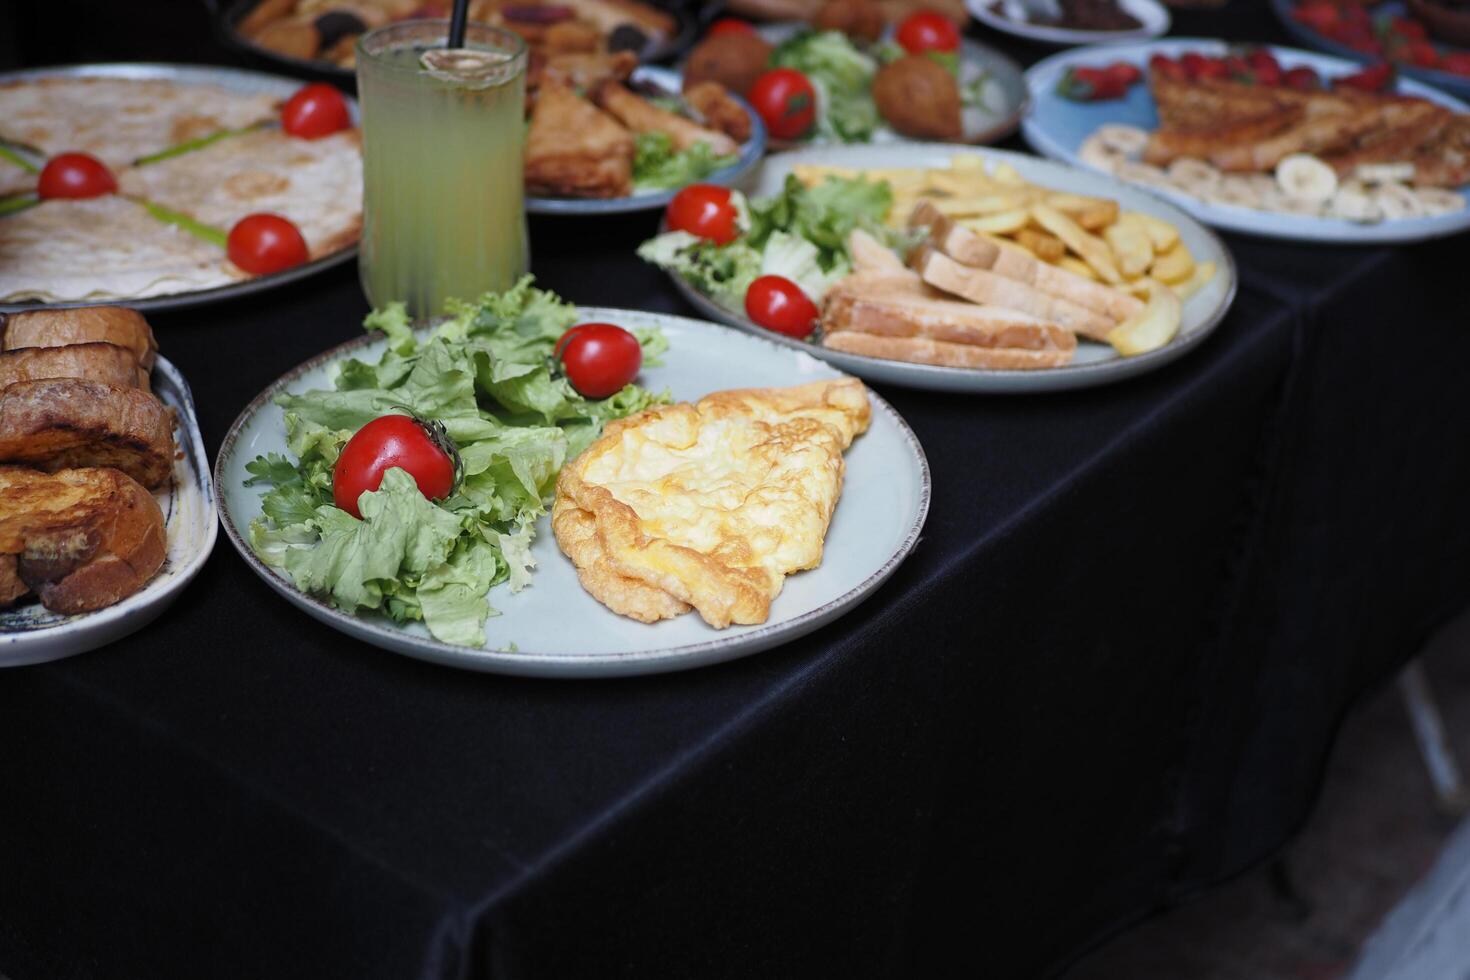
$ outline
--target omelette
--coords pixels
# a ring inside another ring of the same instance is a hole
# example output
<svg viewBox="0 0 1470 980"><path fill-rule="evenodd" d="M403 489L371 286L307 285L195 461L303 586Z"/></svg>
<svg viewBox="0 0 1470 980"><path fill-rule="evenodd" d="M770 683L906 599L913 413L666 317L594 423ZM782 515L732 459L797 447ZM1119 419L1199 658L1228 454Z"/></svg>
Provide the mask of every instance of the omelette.
<svg viewBox="0 0 1470 980"><path fill-rule="evenodd" d="M732 390L710 393L697 403L660 406L609 424L604 434L560 473L551 522L559 546L573 561L584 589L614 612L649 623L695 610L713 628L764 622L788 574L820 565L825 536L842 488L845 468L843 452L871 421L869 401L863 383L849 378L782 388Z"/></svg>

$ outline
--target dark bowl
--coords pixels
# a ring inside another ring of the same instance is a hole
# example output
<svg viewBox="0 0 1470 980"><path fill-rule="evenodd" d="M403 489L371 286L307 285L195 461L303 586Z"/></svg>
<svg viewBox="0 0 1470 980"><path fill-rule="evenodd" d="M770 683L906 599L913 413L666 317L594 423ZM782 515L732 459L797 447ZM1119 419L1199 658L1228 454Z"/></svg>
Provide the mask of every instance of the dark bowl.
<svg viewBox="0 0 1470 980"><path fill-rule="evenodd" d="M1423 22L1430 34L1438 39L1451 44L1470 47L1470 6L1463 9L1456 9L1428 0L1408 0L1408 7L1413 16Z"/></svg>

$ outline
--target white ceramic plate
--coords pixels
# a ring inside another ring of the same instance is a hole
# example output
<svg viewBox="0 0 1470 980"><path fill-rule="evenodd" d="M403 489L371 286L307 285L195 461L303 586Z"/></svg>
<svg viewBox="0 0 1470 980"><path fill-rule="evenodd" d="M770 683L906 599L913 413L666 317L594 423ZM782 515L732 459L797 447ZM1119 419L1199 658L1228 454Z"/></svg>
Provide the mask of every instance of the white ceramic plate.
<svg viewBox="0 0 1470 980"><path fill-rule="evenodd" d="M836 351L811 342L778 336L698 292L679 276L670 274L675 286L705 315L822 359L847 372L869 380L917 388L985 393L1017 393L1065 390L1117 382L1161 367L1198 345L1221 321L1233 300L1238 283L1233 257L1216 235L1171 205L1109 177L1016 153L990 149L974 151L948 144L910 144L889 146L821 147L771 157L763 167L754 193L759 197L778 193L792 167L804 163L856 168L945 167L956 153L978 152L985 160L1010 163L1026 180L1058 190L1116 199L1123 209L1152 214L1176 226L1196 261L1215 261L1217 269L1214 279L1186 302L1180 333L1169 345L1145 354L1124 358L1108 345L1080 338L1072 364L1041 370L992 370L915 364Z"/></svg>
<svg viewBox="0 0 1470 980"><path fill-rule="evenodd" d="M1173 39L1142 44L1110 45L1063 52L1037 63L1027 73L1033 100L1031 113L1023 123L1024 137L1039 153L1083 167L1079 152L1082 142L1104 123L1122 123L1150 130L1158 126L1157 114L1146 84L1134 85L1124 99L1093 103L1073 102L1056 94L1056 84L1068 67L1126 61L1146 69L1149 58L1157 52L1173 58L1191 50L1211 55L1223 54L1228 46L1223 41L1203 39ZM1148 191L1168 199L1201 220L1222 229L1273 238L1340 243L1379 243L1415 241L1455 234L1470 227L1470 208L1447 215L1364 224L1338 219L1282 214L1208 202L1167 188L1147 187ZM1283 47L1267 46L1286 69L1307 65L1325 79L1361 71L1361 65L1351 61ZM1462 113L1470 111L1464 103L1411 79L1399 81L1399 92L1424 98Z"/></svg>
<svg viewBox="0 0 1470 980"><path fill-rule="evenodd" d="M618 214L664 208L679 189L639 191L627 197L604 199L587 199L536 197L527 196L525 204L528 213L554 215L587 215ZM740 147L737 160L733 165L714 172L700 182L730 186L738 184L760 161L765 152L767 140L766 128L760 116L743 100L736 97L752 121L751 137ZM667 68L642 66L634 70L632 78L651 82L666 91L677 93L681 88L679 74Z"/></svg>
<svg viewBox="0 0 1470 980"><path fill-rule="evenodd" d="M221 491L221 517L231 541L248 563L269 585L307 613L350 636L402 654L462 668L501 673L560 677L626 675L680 670L743 656L795 639L849 611L875 590L913 549L927 514L930 493L929 470L921 447L901 416L874 393L872 427L848 450L845 486L829 529L823 562L818 568L789 577L765 624L714 630L692 613L648 626L610 612L582 589L571 562L560 553L545 517L539 522L533 551L537 564L532 586L517 594L497 586L487 598L502 615L486 621L487 648L471 649L436 642L419 623L400 627L384 617L354 617L296 589L292 583L258 560L243 536L260 512L260 488L244 486L246 464L260 453L285 451L282 411L270 401L277 392L328 387L327 366L347 356L376 359L384 348L380 338L365 337L331 350L288 373L255 399L232 425L214 468ZM792 385L840 375L824 363L761 339L695 320L620 310L585 308L585 319L663 328L671 346L660 367L644 369L639 382L656 390L668 387L677 400L692 400L712 391L739 387Z"/></svg>
<svg viewBox="0 0 1470 980"><path fill-rule="evenodd" d="M1006 55L990 47L962 38L960 66L961 80L967 82L986 74L999 86L1000 98L995 109L982 113L972 109L964 110L964 138L958 142L984 144L999 141L1013 133L1028 109L1029 97L1025 77L1017 63ZM781 22L759 25L756 30L770 43L779 44L801 31L811 29L804 23ZM882 124L873 135L872 144L906 143L912 141ZM785 141L768 138L768 145L772 151L820 145L816 140Z"/></svg>
<svg viewBox="0 0 1470 980"><path fill-rule="evenodd" d="M1024 19L1009 17L994 9L996 0L966 0L966 8L979 21L992 29L1044 44L1068 46L1143 40L1162 36L1168 32L1171 22L1168 9L1156 0L1119 0L1119 7L1140 22L1140 27L1129 30L1087 30L1030 23ZM1019 0L1000 0L1009 6L1021 7Z"/></svg>
<svg viewBox="0 0 1470 980"><path fill-rule="evenodd" d="M69 616L52 613L33 601L0 612L0 667L40 663L91 650L140 629L160 615L200 569L214 547L218 529L215 493L190 390L177 368L160 356L151 375L154 393L177 412L179 424L175 432L181 455L175 460L172 488L155 495L165 516L168 551L162 568L139 592L117 604L95 612Z"/></svg>
<svg viewBox="0 0 1470 980"><path fill-rule="evenodd" d="M209 84L243 94L267 93L286 100L305 83L298 80L258 72L222 67L140 63L117 63L34 69L0 74L0 83L56 77L94 77L167 80L186 85ZM213 288L119 301L142 312L185 308L234 299L290 283L354 259L357 254L357 246L353 245L311 262L279 272ZM12 302L0 303L0 312L39 308L71 308L97 305L96 299L56 303ZM354 121L358 119L357 102L349 96L345 96Z"/></svg>

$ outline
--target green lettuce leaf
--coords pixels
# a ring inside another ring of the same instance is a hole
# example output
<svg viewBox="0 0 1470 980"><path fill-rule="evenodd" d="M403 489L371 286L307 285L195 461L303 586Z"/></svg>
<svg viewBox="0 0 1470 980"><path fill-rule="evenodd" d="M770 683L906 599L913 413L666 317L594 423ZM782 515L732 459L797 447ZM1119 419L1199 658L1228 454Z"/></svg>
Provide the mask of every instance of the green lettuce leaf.
<svg viewBox="0 0 1470 980"><path fill-rule="evenodd" d="M665 133L650 132L637 134L633 173L635 190L653 190L678 188L700 181L716 171L734 165L738 159L735 155L716 155L707 142L700 142L683 151L676 150L670 137Z"/></svg>

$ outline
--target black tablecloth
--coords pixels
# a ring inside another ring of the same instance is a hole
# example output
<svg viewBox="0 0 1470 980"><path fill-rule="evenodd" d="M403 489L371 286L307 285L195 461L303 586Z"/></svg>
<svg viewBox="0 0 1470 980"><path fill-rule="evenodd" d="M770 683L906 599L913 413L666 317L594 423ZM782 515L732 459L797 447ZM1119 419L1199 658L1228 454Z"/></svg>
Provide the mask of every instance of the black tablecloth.
<svg viewBox="0 0 1470 980"><path fill-rule="evenodd" d="M1353 700L1390 674L1468 593L1470 531L1456 509L1470 487L1470 416L1458 396L1470 341L1458 302L1464 243L1364 250L1233 240L1243 287L1219 332L1181 363L1123 385L1056 396L968 398L879 387L919 434L933 468L934 500L923 540L890 582L852 614L796 643L749 659L682 674L604 682L553 682L476 675L420 663L353 642L282 603L224 543L174 608L147 630L93 654L0 676L0 968L13 979L91 977L1033 976L1056 969L1105 933L1259 859L1283 841L1309 807L1336 723ZM241 406L286 368L355 333L365 306L350 268L243 302L152 318L165 352L191 379L211 453ZM534 266L543 283L583 303L687 312L664 279L630 255L654 219L533 223ZM1260 36L1267 27L1250 18L1215 23Z"/></svg>

